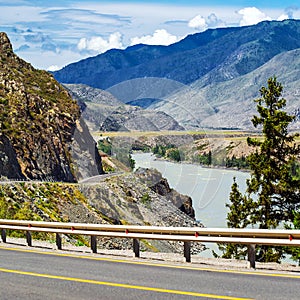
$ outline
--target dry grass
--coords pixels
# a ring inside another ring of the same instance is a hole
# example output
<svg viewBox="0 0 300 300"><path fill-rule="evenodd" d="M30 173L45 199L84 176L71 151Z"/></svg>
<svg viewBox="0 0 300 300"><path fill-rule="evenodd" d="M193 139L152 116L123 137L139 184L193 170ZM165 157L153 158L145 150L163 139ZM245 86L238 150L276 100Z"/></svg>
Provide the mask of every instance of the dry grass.
<svg viewBox="0 0 300 300"><path fill-rule="evenodd" d="M145 136L145 137L173 135L204 135L212 137L216 136L217 137L224 135L225 136L236 136L236 138L244 137L249 135L253 135L253 133L245 131L232 131L228 130L224 131L220 130L204 130L200 131L145 131L147 132L142 131L120 132L92 132L93 136L98 136L98 137L102 136L113 137L136 137Z"/></svg>

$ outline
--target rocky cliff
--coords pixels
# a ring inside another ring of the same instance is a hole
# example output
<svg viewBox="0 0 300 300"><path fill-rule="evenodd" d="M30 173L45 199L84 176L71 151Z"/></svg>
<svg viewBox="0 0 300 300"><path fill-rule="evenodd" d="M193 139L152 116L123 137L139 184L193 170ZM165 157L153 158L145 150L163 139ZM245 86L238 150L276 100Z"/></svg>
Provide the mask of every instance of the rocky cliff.
<svg viewBox="0 0 300 300"><path fill-rule="evenodd" d="M136 171L136 173L139 179L144 183L153 191L159 195L163 196L180 210L192 218L195 218L195 213L194 209L192 205L192 200L190 196L180 194L175 190L170 187L168 182L166 178L163 178L161 173L154 169L141 169L141 168Z"/></svg>
<svg viewBox="0 0 300 300"><path fill-rule="evenodd" d="M0 33L0 171L0 175L12 179L51 180L73 182L79 180L83 175L90 176L97 175L102 172L101 159L98 153L95 149L95 145L87 129L82 122L79 107L66 90L46 71L37 70L14 54L10 41L5 33ZM82 153L88 153L85 160L86 164L82 164Z"/></svg>

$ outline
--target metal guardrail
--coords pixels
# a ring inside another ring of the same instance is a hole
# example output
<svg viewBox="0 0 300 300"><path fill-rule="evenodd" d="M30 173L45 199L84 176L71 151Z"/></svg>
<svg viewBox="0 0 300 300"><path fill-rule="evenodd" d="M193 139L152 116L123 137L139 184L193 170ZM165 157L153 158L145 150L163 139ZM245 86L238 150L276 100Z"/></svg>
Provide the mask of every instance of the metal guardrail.
<svg viewBox="0 0 300 300"><path fill-rule="evenodd" d="M300 247L300 230L276 230L254 229L238 229L216 228L186 227L169 227L147 226L119 225L93 224L77 223L46 222L0 219L1 239L6 244L6 230L11 230L26 231L27 246L32 246L32 239L31 232L43 232L56 234L56 243L57 249L62 250L62 245L61 234L68 234L87 235L91 237L91 249L93 253L97 253L97 236L106 237L129 238L133 239L133 250L136 258L140 256L140 240L145 239L175 241L180 241L184 242L184 255L186 262L191 262L191 242L198 242L243 244L248 246L248 260L251 268L255 268L255 245L288 246L293 246Z"/></svg>

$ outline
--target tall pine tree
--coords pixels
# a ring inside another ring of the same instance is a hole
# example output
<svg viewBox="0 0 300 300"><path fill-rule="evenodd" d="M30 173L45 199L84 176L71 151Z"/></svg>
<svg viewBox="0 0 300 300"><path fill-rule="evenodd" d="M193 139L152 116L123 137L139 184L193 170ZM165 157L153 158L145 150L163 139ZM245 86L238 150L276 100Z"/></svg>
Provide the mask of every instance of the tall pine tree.
<svg viewBox="0 0 300 300"><path fill-rule="evenodd" d="M230 211L227 218L229 222L235 214L235 222L239 224L233 227L244 227L251 225L257 228L265 229L276 228L281 222L292 222L294 217L294 212L299 211L300 205L300 194L299 192L300 182L298 177L293 175L292 168L296 165L297 157L300 153L300 148L295 144L295 138L299 134L289 134L288 127L290 123L294 121L294 116L288 114L284 109L286 105L286 101L282 96L282 85L277 81L276 77L268 78L268 87L262 87L260 90L261 98L256 99L258 116L253 117L252 122L255 128L261 128L262 132L262 138L248 138L247 142L249 146L255 147L255 152L250 155L247 160L251 171L251 177L247 181L247 190L246 195L241 195L234 181L231 191L235 191L235 195L230 196L231 205L229 205ZM280 248L272 249L269 247L260 247L258 254L258 259L262 261L278 261L282 255L282 251ZM234 224L228 223L229 228ZM239 206L235 206L238 200Z"/></svg>

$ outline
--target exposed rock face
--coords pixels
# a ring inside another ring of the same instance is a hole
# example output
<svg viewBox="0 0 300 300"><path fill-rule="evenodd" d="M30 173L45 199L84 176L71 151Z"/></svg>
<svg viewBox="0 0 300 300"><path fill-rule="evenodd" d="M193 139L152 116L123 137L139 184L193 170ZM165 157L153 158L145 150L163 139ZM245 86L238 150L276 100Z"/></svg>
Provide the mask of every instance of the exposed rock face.
<svg viewBox="0 0 300 300"><path fill-rule="evenodd" d="M79 179L83 179L89 177L98 175L103 173L101 158L95 143L89 131L87 126L82 118L76 122L76 127L74 133L74 139L72 143L71 153L73 161L75 161L77 167L75 171L75 176Z"/></svg>
<svg viewBox="0 0 300 300"><path fill-rule="evenodd" d="M113 109L110 113L104 120L100 127L100 131L148 131L175 130L180 131L185 129L177 123L174 119L167 114L163 112L150 110L145 110L141 108L137 107L133 107L128 105L123 105ZM106 114L107 112L110 110L106 110Z"/></svg>
<svg viewBox="0 0 300 300"><path fill-rule="evenodd" d="M9 39L5 33L0 33L0 159L0 166L1 174L9 178L21 178L43 180L50 180L73 182L79 180L81 166L72 157L72 145L76 144L76 136L74 142L74 137L80 117L80 110L76 102L72 99L67 91L46 71L36 70L28 63L24 61L14 54ZM77 142L78 146L75 152L79 155L81 147L93 141L86 138L90 135L86 132L85 137ZM101 174L102 169L99 157L91 162Z"/></svg>
<svg viewBox="0 0 300 300"><path fill-rule="evenodd" d="M149 188L161 196L165 196L167 200L171 202L178 208L183 212L190 216L190 217L195 218L195 213L194 209L192 205L192 200L190 196L180 194L175 190L170 188L169 184L167 179L163 178L161 173L154 169L147 169L139 168L136 172L137 176L139 177L142 182L146 183Z"/></svg>
<svg viewBox="0 0 300 300"><path fill-rule="evenodd" d="M174 205L168 197L158 194L149 187L155 177L147 178L158 171L142 169L135 173L126 173L119 175L110 177L96 184L88 185L81 185L80 189L82 193L86 197L89 207L92 207L94 212L100 212L111 223L115 224L150 225L157 226L192 227L203 227L203 225L180 210ZM148 241L147 245L142 245L142 249L152 247L151 251L157 251L168 252L173 251L178 252L182 252L182 245L180 242L154 241ZM106 247L111 247L107 244L109 243L115 248L123 249L126 240L122 239L121 244L115 239L107 239ZM201 244L197 243L193 243L193 253L197 253L203 249ZM178 194L178 198L183 195Z"/></svg>
<svg viewBox="0 0 300 300"><path fill-rule="evenodd" d="M3 135L0 135L0 177L3 176L9 178L11 174L14 174L14 178L17 179L24 179L24 177L21 171L20 166L17 160L16 154L14 150L7 137Z"/></svg>
<svg viewBox="0 0 300 300"><path fill-rule="evenodd" d="M2 56L3 57L7 56L8 57L12 55L13 55L13 49L11 44L9 40L7 35L3 33L0 33L0 49Z"/></svg>

